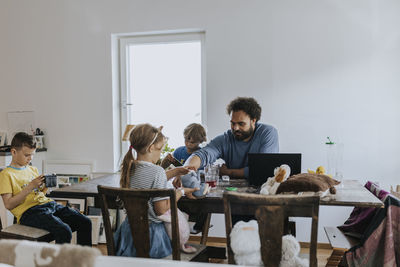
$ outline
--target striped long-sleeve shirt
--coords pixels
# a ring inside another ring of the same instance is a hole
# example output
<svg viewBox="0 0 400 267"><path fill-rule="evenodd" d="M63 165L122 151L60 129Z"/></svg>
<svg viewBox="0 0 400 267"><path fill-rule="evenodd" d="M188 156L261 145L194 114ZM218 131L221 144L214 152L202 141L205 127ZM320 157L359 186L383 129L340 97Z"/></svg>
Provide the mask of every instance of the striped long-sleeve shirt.
<svg viewBox="0 0 400 267"><path fill-rule="evenodd" d="M136 161L131 171L130 184L130 188L135 189L167 189L167 177L164 169L161 167L149 162L143 161ZM155 213L154 208L154 202L166 199L169 197L163 198L153 198L149 203L149 220L157 223L161 223L162 221L158 219Z"/></svg>

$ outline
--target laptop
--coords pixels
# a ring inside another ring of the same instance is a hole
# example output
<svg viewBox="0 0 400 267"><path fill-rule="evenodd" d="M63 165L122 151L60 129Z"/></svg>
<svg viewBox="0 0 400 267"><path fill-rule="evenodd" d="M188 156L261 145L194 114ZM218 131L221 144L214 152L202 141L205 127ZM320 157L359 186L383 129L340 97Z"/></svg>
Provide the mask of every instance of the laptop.
<svg viewBox="0 0 400 267"><path fill-rule="evenodd" d="M265 183L268 178L274 176L274 169L282 165L282 164L286 164L290 166L291 171L290 175L298 174L301 173L301 153L248 153L249 179L249 185L254 186L260 186Z"/></svg>

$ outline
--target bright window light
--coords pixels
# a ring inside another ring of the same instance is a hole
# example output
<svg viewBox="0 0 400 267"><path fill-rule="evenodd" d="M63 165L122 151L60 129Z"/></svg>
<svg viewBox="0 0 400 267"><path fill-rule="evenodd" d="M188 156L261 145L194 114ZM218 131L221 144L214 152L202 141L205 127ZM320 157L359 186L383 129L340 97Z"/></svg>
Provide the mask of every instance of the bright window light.
<svg viewBox="0 0 400 267"><path fill-rule="evenodd" d="M129 45L129 51L128 100L132 105L129 109L128 120L129 124L150 123L157 127L164 126L163 133L169 137L169 145L175 148L184 144L183 131L187 125L194 122L201 123L201 49L201 41L191 41L189 42L163 43L141 44L133 44Z"/></svg>

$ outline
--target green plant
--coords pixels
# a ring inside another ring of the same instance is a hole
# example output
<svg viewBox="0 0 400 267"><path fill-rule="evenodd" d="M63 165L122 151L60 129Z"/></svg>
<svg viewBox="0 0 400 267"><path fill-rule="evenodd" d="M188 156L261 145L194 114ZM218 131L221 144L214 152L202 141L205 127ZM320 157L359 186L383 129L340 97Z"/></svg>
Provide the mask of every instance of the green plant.
<svg viewBox="0 0 400 267"><path fill-rule="evenodd" d="M162 156L164 156L168 153L172 153L175 149L171 147L168 146L168 143L166 143L162 152Z"/></svg>
<svg viewBox="0 0 400 267"><path fill-rule="evenodd" d="M335 144L335 143L331 141L330 137L328 136L327 138L328 140L329 141L324 144L331 145Z"/></svg>

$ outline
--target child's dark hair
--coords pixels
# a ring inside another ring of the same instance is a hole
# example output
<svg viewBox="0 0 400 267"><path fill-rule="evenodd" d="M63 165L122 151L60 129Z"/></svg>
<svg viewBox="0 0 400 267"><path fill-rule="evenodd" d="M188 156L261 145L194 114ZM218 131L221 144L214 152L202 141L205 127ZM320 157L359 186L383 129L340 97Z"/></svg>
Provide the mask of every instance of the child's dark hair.
<svg viewBox="0 0 400 267"><path fill-rule="evenodd" d="M196 123L193 123L189 125L184 129L184 136L185 140L189 140L193 142L197 142L201 143L207 141L206 135L206 131L204 127L200 124Z"/></svg>
<svg viewBox="0 0 400 267"><path fill-rule="evenodd" d="M36 143L34 140L33 136L28 134L24 132L20 132L16 133L11 142L11 148L13 148L18 150L25 146L31 149L36 148Z"/></svg>
<svg viewBox="0 0 400 267"><path fill-rule="evenodd" d="M226 110L229 116L231 112L242 111L249 115L250 119L256 119L256 121L259 121L261 116L261 107L254 98L250 97L237 97L237 98L231 101L228 105Z"/></svg>
<svg viewBox="0 0 400 267"><path fill-rule="evenodd" d="M129 150L126 154L121 165L121 173L120 186L124 188L129 188L130 180L130 174L133 167L134 169L134 158L132 154L132 149L134 149L137 153L144 154L151 145L159 142L165 139L165 136L161 133L162 127L157 128L149 124L139 124L131 131L129 139L130 141L130 146Z"/></svg>

